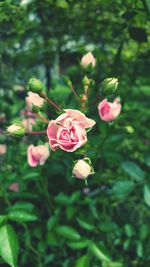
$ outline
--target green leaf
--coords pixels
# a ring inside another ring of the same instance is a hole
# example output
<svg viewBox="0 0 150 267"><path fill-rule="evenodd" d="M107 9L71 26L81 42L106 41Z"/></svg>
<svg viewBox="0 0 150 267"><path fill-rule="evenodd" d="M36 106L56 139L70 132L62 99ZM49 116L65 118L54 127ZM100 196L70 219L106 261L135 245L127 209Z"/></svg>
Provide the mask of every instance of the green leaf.
<svg viewBox="0 0 150 267"><path fill-rule="evenodd" d="M122 162L121 166L126 173L132 178L136 181L139 182L143 181L145 177L145 172L135 163L131 161L126 161Z"/></svg>
<svg viewBox="0 0 150 267"><path fill-rule="evenodd" d="M150 184L145 184L143 190L145 203L149 206L150 206Z"/></svg>
<svg viewBox="0 0 150 267"><path fill-rule="evenodd" d="M58 226L56 229L57 234L58 234L66 238L66 239L73 240L78 240L80 239L80 235L79 234L76 230L71 227L69 227L65 225L63 226Z"/></svg>
<svg viewBox="0 0 150 267"><path fill-rule="evenodd" d="M122 263L118 262L111 262L110 265L112 267L124 267Z"/></svg>
<svg viewBox="0 0 150 267"><path fill-rule="evenodd" d="M88 267L89 266L88 261L89 261L89 257L86 255L84 255L80 257L77 261L75 265L75 267Z"/></svg>
<svg viewBox="0 0 150 267"><path fill-rule="evenodd" d="M69 220L74 217L74 216L76 212L76 207L74 206L68 205L66 208L66 216L68 220Z"/></svg>
<svg viewBox="0 0 150 267"><path fill-rule="evenodd" d="M104 248L96 245L97 244L92 243L90 247L92 252L97 258L98 259L101 261L103 261L110 262L110 258L107 254Z"/></svg>
<svg viewBox="0 0 150 267"><path fill-rule="evenodd" d="M31 180L35 180L39 177L39 173L37 172L29 172L22 178L25 180L29 180L27 179Z"/></svg>
<svg viewBox="0 0 150 267"><path fill-rule="evenodd" d="M148 156L145 156L145 163L149 168L150 166L150 155L146 155ZM148 86L148 88L149 88L149 87Z"/></svg>
<svg viewBox="0 0 150 267"><path fill-rule="evenodd" d="M60 205L66 205L70 204L71 200L70 202L70 197L66 195L63 193L59 193L55 198L55 202Z"/></svg>
<svg viewBox="0 0 150 267"><path fill-rule="evenodd" d="M68 4L67 1L63 0L57 0L57 6L63 9L67 9L68 8Z"/></svg>
<svg viewBox="0 0 150 267"><path fill-rule="evenodd" d="M47 222L47 227L48 231L52 230L55 226L56 228L56 225L58 221L58 217L59 216L55 215L51 217L50 218Z"/></svg>
<svg viewBox="0 0 150 267"><path fill-rule="evenodd" d="M58 246L58 245L60 241L61 240L57 240L57 238L56 233L50 232L48 232L47 237L47 241L48 245L56 247L54 246Z"/></svg>
<svg viewBox="0 0 150 267"><path fill-rule="evenodd" d="M126 224L125 226L125 230L126 234L129 238L133 236L134 232L133 226L130 224Z"/></svg>
<svg viewBox="0 0 150 267"><path fill-rule="evenodd" d="M141 241L138 241L136 247L136 252L138 256L139 257L143 257L143 245Z"/></svg>
<svg viewBox="0 0 150 267"><path fill-rule="evenodd" d="M127 197L133 190L135 185L134 184L132 181L119 181L115 183L112 189L112 194L116 197L120 199Z"/></svg>
<svg viewBox="0 0 150 267"><path fill-rule="evenodd" d="M123 246L124 250L126 250L126 252L129 248L131 243L131 239L128 239L124 241Z"/></svg>
<svg viewBox="0 0 150 267"><path fill-rule="evenodd" d="M112 146L110 147L115 146L119 144L121 144L119 143L123 140L124 136L121 134L112 134L114 135L110 135L107 139L104 145L107 146Z"/></svg>
<svg viewBox="0 0 150 267"><path fill-rule="evenodd" d="M149 234L149 226L146 224L142 224L140 227L139 231L139 235L141 240L145 240Z"/></svg>
<svg viewBox="0 0 150 267"><path fill-rule="evenodd" d="M71 203L74 203L79 200L81 193L79 191L75 191L71 196Z"/></svg>
<svg viewBox="0 0 150 267"><path fill-rule="evenodd" d="M84 229L88 231L93 231L95 227L93 227L95 226L86 221L82 219L78 218L77 217L77 221L80 226Z"/></svg>
<svg viewBox="0 0 150 267"><path fill-rule="evenodd" d="M25 210L31 212L33 211L34 207L34 205L32 203L28 202L18 202L16 203L9 208L10 211L15 210Z"/></svg>
<svg viewBox="0 0 150 267"><path fill-rule="evenodd" d="M39 218L37 216L33 214L23 210L13 210L9 212L8 215L8 219L13 220L11 221L24 222L30 222L35 221Z"/></svg>
<svg viewBox="0 0 150 267"><path fill-rule="evenodd" d="M149 0L145 0L146 6L149 13L150 15L150 1Z"/></svg>
<svg viewBox="0 0 150 267"><path fill-rule="evenodd" d="M67 245L71 248L75 250L78 250L86 248L89 244L90 241L86 239L82 239L82 240L74 242L68 242Z"/></svg>
<svg viewBox="0 0 150 267"><path fill-rule="evenodd" d="M102 232L108 232L115 231L117 228L117 224L116 224L112 222L106 222L108 221L105 222L100 224L100 227L99 227Z"/></svg>
<svg viewBox="0 0 150 267"><path fill-rule="evenodd" d="M8 217L4 215L0 215L0 226L3 225L7 218Z"/></svg>
<svg viewBox="0 0 150 267"><path fill-rule="evenodd" d="M18 252L19 248L18 241L16 234L12 226L8 225L5 225L0 228L0 255L4 260L7 263L12 267L17 267L17 262Z"/></svg>

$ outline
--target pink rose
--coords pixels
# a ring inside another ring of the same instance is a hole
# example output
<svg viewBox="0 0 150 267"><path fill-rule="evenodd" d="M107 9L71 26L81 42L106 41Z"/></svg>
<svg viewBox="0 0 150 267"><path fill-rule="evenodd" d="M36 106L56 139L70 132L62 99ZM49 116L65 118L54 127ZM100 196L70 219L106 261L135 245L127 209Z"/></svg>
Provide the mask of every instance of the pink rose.
<svg viewBox="0 0 150 267"><path fill-rule="evenodd" d="M90 128L95 125L95 121L86 117L84 114L77 110L70 109L66 109L64 113L57 118L56 120L52 120L49 124L47 129L47 133L49 140L50 145L53 151L56 151L56 149L60 148L65 151L69 152L73 152L74 151L78 148L84 145L87 141L87 139L86 128Z"/></svg>
<svg viewBox="0 0 150 267"><path fill-rule="evenodd" d="M119 115L121 111L121 107L120 100L119 98L116 98L113 103L108 102L107 99L105 99L101 102L100 102L98 106L99 114L100 118L103 120L108 122L111 121L115 120Z"/></svg>
<svg viewBox="0 0 150 267"><path fill-rule="evenodd" d="M19 184L17 183L13 183L9 186L9 190L15 192L19 192Z"/></svg>
<svg viewBox="0 0 150 267"><path fill-rule="evenodd" d="M49 156L50 155L48 146L46 143L45 145L41 145L35 146L31 145L28 147L27 154L28 162L31 167L36 167L38 165L43 165Z"/></svg>

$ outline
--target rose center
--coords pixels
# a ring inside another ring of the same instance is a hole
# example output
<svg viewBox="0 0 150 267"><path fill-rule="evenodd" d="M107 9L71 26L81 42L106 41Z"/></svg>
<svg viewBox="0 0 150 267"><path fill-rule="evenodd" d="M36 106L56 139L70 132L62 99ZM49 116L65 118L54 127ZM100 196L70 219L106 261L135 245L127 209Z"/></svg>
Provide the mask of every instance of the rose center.
<svg viewBox="0 0 150 267"><path fill-rule="evenodd" d="M109 110L110 112L110 108L109 104L106 103L101 109L101 113L103 117L104 115L108 114Z"/></svg>
<svg viewBox="0 0 150 267"><path fill-rule="evenodd" d="M78 137L77 135L74 127L70 127L70 129L63 129L61 132L59 139L63 141L70 142L70 141L73 142L78 142Z"/></svg>

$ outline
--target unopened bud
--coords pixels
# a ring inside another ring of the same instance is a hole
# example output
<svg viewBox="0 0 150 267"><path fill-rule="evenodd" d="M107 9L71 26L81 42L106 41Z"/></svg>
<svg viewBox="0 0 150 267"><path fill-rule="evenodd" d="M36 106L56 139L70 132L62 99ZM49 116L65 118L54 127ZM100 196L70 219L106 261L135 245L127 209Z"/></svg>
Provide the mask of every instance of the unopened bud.
<svg viewBox="0 0 150 267"><path fill-rule="evenodd" d="M40 95L44 92L42 91L45 91L45 86L40 80L33 78L32 77L29 81L28 85L29 87L29 91L31 91Z"/></svg>
<svg viewBox="0 0 150 267"><path fill-rule="evenodd" d="M72 85L71 79L70 81L69 78L66 82L69 87L73 86Z"/></svg>
<svg viewBox="0 0 150 267"><path fill-rule="evenodd" d="M21 123L19 124L13 124L8 127L7 130L8 133L13 136L20 137L24 136L25 132L25 128Z"/></svg>
<svg viewBox="0 0 150 267"><path fill-rule="evenodd" d="M104 80L101 85L102 87L102 92L105 94L112 94L116 92L118 85L118 79L116 78L108 78L104 79Z"/></svg>
<svg viewBox="0 0 150 267"><path fill-rule="evenodd" d="M94 173L93 171L93 167L92 167L90 159L86 158L88 159L84 158L86 159L81 159L76 162L73 169L73 172L72 172L75 177L81 179L85 179L90 175Z"/></svg>
<svg viewBox="0 0 150 267"><path fill-rule="evenodd" d="M32 92L28 92L28 96L26 98L26 103L27 107L30 111L37 112L43 107L45 100L37 94Z"/></svg>
<svg viewBox="0 0 150 267"><path fill-rule="evenodd" d="M84 76L83 81L82 81L84 86L89 86L91 82L91 78L90 80L87 76Z"/></svg>
<svg viewBox="0 0 150 267"><path fill-rule="evenodd" d="M96 60L91 52L89 52L83 56L81 60L81 66L86 69L90 67L95 68L96 64Z"/></svg>

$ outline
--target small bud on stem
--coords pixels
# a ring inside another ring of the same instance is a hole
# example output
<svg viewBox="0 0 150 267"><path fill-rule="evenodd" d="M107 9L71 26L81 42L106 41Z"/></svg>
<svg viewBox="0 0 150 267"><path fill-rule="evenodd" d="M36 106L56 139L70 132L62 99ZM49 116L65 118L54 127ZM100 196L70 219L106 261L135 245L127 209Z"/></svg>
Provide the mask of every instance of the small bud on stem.
<svg viewBox="0 0 150 267"><path fill-rule="evenodd" d="M45 86L40 80L33 78L32 77L29 81L28 85L29 89L29 91L31 91L40 95L41 95L42 92L45 91Z"/></svg>
<svg viewBox="0 0 150 267"><path fill-rule="evenodd" d="M23 124L19 123L18 124L14 124L10 125L7 129L7 131L10 135L18 137L21 137L25 135L25 126L24 128Z"/></svg>
<svg viewBox="0 0 150 267"><path fill-rule="evenodd" d="M85 179L85 182L87 186L87 180L86 180L88 176L94 173L93 168L91 164L91 160L88 158L83 158L85 159L81 159L76 162L73 169L73 174L76 178L81 179Z"/></svg>
<svg viewBox="0 0 150 267"><path fill-rule="evenodd" d="M101 87L102 93L106 95L108 94L110 95L116 92L118 85L118 79L116 78L106 78L106 80L105 78L101 84Z"/></svg>

